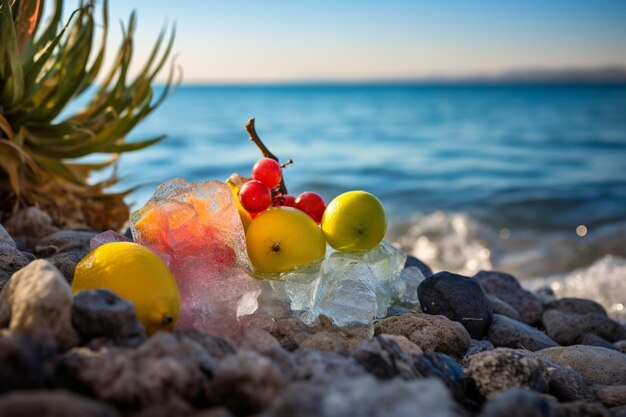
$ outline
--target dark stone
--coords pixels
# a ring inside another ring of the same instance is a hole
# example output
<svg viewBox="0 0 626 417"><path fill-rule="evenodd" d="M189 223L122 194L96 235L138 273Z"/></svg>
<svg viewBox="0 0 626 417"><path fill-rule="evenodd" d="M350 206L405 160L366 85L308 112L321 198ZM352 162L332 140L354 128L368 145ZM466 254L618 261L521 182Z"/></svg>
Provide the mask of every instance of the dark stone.
<svg viewBox="0 0 626 417"><path fill-rule="evenodd" d="M319 331L308 337L301 342L298 349L313 349L321 351L334 352L347 356L351 353L349 352L360 343L362 339L358 338L351 338L339 332L323 331Z"/></svg>
<svg viewBox="0 0 626 417"><path fill-rule="evenodd" d="M52 385L54 374L54 362L57 352L56 346L52 338L36 333L0 332L0 393L15 390L44 388Z"/></svg>
<svg viewBox="0 0 626 417"><path fill-rule="evenodd" d="M212 409L204 410L193 414L189 417L235 417L227 408L223 407L217 407ZM261 414L259 417L263 417ZM266 417L271 417L270 415Z"/></svg>
<svg viewBox="0 0 626 417"><path fill-rule="evenodd" d="M399 316L399 315L408 314L412 313L412 311L408 309L401 306L395 305L391 305L387 310L387 312L386 317Z"/></svg>
<svg viewBox="0 0 626 417"><path fill-rule="evenodd" d="M497 393L485 404L480 416L481 417L556 417L556 412L548 401L538 393L528 389L516 388L502 391Z"/></svg>
<svg viewBox="0 0 626 417"><path fill-rule="evenodd" d="M548 334L551 337L556 341L564 345L570 345L577 344L584 335L588 333L593 333L605 339L610 342L615 342L626 339L626 327L615 321L601 314L595 313L580 314L568 313L558 310L553 309L546 311L543 315L542 320Z"/></svg>
<svg viewBox="0 0 626 417"><path fill-rule="evenodd" d="M71 284L73 280L75 272L76 265L88 254L88 251L80 250L71 250L57 253L47 258L47 260L53 264L63 275L67 281Z"/></svg>
<svg viewBox="0 0 626 417"><path fill-rule="evenodd" d="M566 313L583 314L594 313L607 316L606 311L602 305L592 300L579 298L562 298L551 301L545 304L544 308L547 310L555 309Z"/></svg>
<svg viewBox="0 0 626 417"><path fill-rule="evenodd" d="M530 350L534 351L550 347L558 346L558 344L544 333L537 329L520 322L499 314L494 314L487 336L490 341L496 346Z"/></svg>
<svg viewBox="0 0 626 417"><path fill-rule="evenodd" d="M463 358L463 362L466 362L472 354L473 355L482 352L490 351L495 349L495 347L491 341L487 340L481 340L471 339L470 345Z"/></svg>
<svg viewBox="0 0 626 417"><path fill-rule="evenodd" d="M435 351L449 354L455 356L461 356L468 349L470 341L470 337L467 331L460 323L449 320L445 316L416 313L390 317L383 319L376 323L375 334L391 334L403 336L418 346L425 352L431 352Z"/></svg>
<svg viewBox="0 0 626 417"><path fill-rule="evenodd" d="M178 338L188 338L201 345L207 353L216 359L222 359L227 356L235 353L236 351L235 347L227 340L219 336L193 330L177 330L173 332Z"/></svg>
<svg viewBox="0 0 626 417"><path fill-rule="evenodd" d="M131 345L141 343L145 337L145 331L143 325L138 321L133 304L110 291L105 289L96 289L98 290L81 291L74 296L71 311L72 324L84 341L96 338L106 338L126 344L130 341Z"/></svg>
<svg viewBox="0 0 626 417"><path fill-rule="evenodd" d="M27 417L31 416L44 417L65 417L69 416L92 417L117 417L121 415L115 409L110 406L86 397L62 390L57 390L49 391L43 390L41 391L16 391L0 397L0 414L4 417Z"/></svg>
<svg viewBox="0 0 626 417"><path fill-rule="evenodd" d="M21 210L14 214L5 224L6 230L13 236L24 240L29 251L32 251L36 243L42 238L58 231L57 227L53 226L51 217L47 213L36 207L29 207Z"/></svg>
<svg viewBox="0 0 626 417"><path fill-rule="evenodd" d="M505 348L498 348L493 350L476 354L469 357L467 362L466 373L474 382L478 391L485 397L490 397L497 392L511 388L527 388L546 393L548 389L547 371L544 363L530 352Z"/></svg>
<svg viewBox="0 0 626 417"><path fill-rule="evenodd" d="M294 375L293 380L312 381L327 383L343 379L350 379L361 376L366 375L367 371L358 363L354 359L330 352L325 352L313 350L307 350L303 349L295 352L293 356L295 361Z"/></svg>
<svg viewBox="0 0 626 417"><path fill-rule="evenodd" d="M620 351L615 345L609 342L603 338L593 333L587 333L579 339L579 344L583 345L596 346Z"/></svg>
<svg viewBox="0 0 626 417"><path fill-rule="evenodd" d="M576 346L556 347L545 349L535 352L536 356L550 360L565 366L570 366L584 377L588 381L599 384L612 385L626 384L626 355L617 351L594 346L574 345Z"/></svg>
<svg viewBox="0 0 626 417"><path fill-rule="evenodd" d="M626 385L617 385L615 386L600 386L596 387L596 396L598 400L608 407L615 407L626 406Z"/></svg>
<svg viewBox="0 0 626 417"><path fill-rule="evenodd" d="M390 379L395 377L399 377L407 380L414 379L419 375L414 366L415 357L421 353L421 349L407 339L402 336L387 335L383 334L361 343L353 353L353 357L361 366L378 379ZM407 351L407 347L412 347L413 352Z"/></svg>
<svg viewBox="0 0 626 417"><path fill-rule="evenodd" d="M293 374L293 370L295 366L295 362L290 352L286 351L274 337L265 330L252 328L246 330L239 344L239 349L246 350L251 350L269 358L280 367L281 371L286 377L291 378Z"/></svg>
<svg viewBox="0 0 626 417"><path fill-rule="evenodd" d="M553 405L556 411L556 417L618 417L616 416L612 416L608 409L598 403L589 403L582 401L575 401L577 402L558 403Z"/></svg>
<svg viewBox="0 0 626 417"><path fill-rule="evenodd" d="M590 402L595 400L595 396L592 390L585 380L583 376L568 366L563 366L553 370L549 379L549 393L562 402L580 401L579 400Z"/></svg>
<svg viewBox="0 0 626 417"><path fill-rule="evenodd" d="M422 310L429 314L445 316L451 320L459 322L466 328L471 337L478 338L484 333L489 325L491 317L491 308L485 293L479 284L474 279L444 271L433 275L422 282L418 288L418 296Z"/></svg>
<svg viewBox="0 0 626 417"><path fill-rule="evenodd" d="M545 286L538 288L535 292L535 294L544 306L548 303L555 300L557 297L554 291L551 287L547 286Z"/></svg>
<svg viewBox="0 0 626 417"><path fill-rule="evenodd" d="M479 271L474 277L481 285L487 294L494 295L511 306L521 315L522 321L528 324L534 324L540 320L543 309L541 301L532 293L522 288L516 278L509 274L495 271Z"/></svg>
<svg viewBox="0 0 626 417"><path fill-rule="evenodd" d="M98 232L86 231L63 230L52 234L40 240L35 247L35 254L40 257L49 257L60 252L67 252L75 250L89 252L90 248L90 240L98 234Z"/></svg>
<svg viewBox="0 0 626 417"><path fill-rule="evenodd" d="M521 317L517 311L507 303L501 300L497 297L493 295L488 295L487 297L492 308L493 314L499 314L510 318L518 321L522 321Z"/></svg>
<svg viewBox="0 0 626 417"><path fill-rule="evenodd" d="M270 327L269 331L287 351L293 351L305 340L313 334L312 329L307 326L300 320L293 318L288 318L286 319L278 320Z"/></svg>
<svg viewBox="0 0 626 417"><path fill-rule="evenodd" d="M433 275L433 272L431 268L423 262L415 257L411 255L407 255L407 258L404 266L405 268L410 267L416 267L421 271L425 278L427 278Z"/></svg>
<svg viewBox="0 0 626 417"><path fill-rule="evenodd" d="M12 244L4 242L0 242L0 291L4 287L14 273L26 266L36 258L30 253L20 251Z"/></svg>

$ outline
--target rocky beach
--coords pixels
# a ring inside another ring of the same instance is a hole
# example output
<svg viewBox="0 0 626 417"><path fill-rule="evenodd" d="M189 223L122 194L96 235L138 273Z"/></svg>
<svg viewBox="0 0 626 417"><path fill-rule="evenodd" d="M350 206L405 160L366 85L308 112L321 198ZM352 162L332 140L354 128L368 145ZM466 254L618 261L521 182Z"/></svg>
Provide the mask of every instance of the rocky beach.
<svg viewBox="0 0 626 417"><path fill-rule="evenodd" d="M471 277L431 269L409 255L404 269L418 269L426 278L406 293L420 303L392 305L385 316L369 326L337 327L323 314L310 326L293 317L272 318L258 313L241 317L241 334L229 339L194 330L178 330L147 335L131 303L106 290L82 291L73 296L70 288L76 264L90 252L90 241L100 232L57 229L45 213L33 207L17 213L0 227L0 416L15 416L295 416L510 416L626 416L626 326L608 316L604 307L593 300L578 298L559 298L547 287L530 293L512 274L484 270Z"/></svg>

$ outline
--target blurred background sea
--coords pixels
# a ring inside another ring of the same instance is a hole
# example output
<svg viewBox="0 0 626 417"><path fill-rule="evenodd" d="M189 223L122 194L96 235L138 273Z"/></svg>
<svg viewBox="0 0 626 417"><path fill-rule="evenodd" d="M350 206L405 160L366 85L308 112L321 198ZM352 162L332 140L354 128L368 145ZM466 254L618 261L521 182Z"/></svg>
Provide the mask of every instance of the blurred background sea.
<svg viewBox="0 0 626 417"><path fill-rule="evenodd" d="M234 171L246 176L261 153L249 140L243 126L248 117L255 117L259 135L280 160L294 159L284 173L290 193L317 191L328 201L346 190L364 189L380 197L391 220L389 239L437 270L449 270L471 275L481 269L498 269L512 273L532 287L547 284L563 294L601 299L619 316L626 302L626 85L425 85L309 85L271 86L182 86L135 131L130 140L166 134L170 137L151 148L124 156L119 166L120 188L145 184L128 198L135 210L148 200L158 183L178 176L190 181L225 179Z"/></svg>

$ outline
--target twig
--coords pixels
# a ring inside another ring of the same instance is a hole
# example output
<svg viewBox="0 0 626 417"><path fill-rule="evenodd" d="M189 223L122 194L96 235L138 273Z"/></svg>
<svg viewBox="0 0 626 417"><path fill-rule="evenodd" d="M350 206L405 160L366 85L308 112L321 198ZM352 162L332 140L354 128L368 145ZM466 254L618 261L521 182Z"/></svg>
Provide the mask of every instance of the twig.
<svg viewBox="0 0 626 417"><path fill-rule="evenodd" d="M255 128L255 118L249 118L245 124L245 128L249 136L249 138L259 149L264 157L270 158L276 161L280 164L279 160L265 145L261 139L258 135ZM280 183L278 188L280 193L284 195L288 193L283 176ZM283 167L294 162L290 159Z"/></svg>

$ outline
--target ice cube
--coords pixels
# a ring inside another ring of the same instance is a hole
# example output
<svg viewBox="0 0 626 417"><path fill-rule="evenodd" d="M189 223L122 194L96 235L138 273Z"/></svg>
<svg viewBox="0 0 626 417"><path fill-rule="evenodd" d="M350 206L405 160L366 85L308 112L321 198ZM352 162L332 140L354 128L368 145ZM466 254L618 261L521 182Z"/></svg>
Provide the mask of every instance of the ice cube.
<svg viewBox="0 0 626 417"><path fill-rule="evenodd" d="M392 299L396 304L414 311L420 311L420 305L417 293L417 290L420 283L426 279L418 267L407 267L402 270L398 278L392 282L392 286L393 294Z"/></svg>

